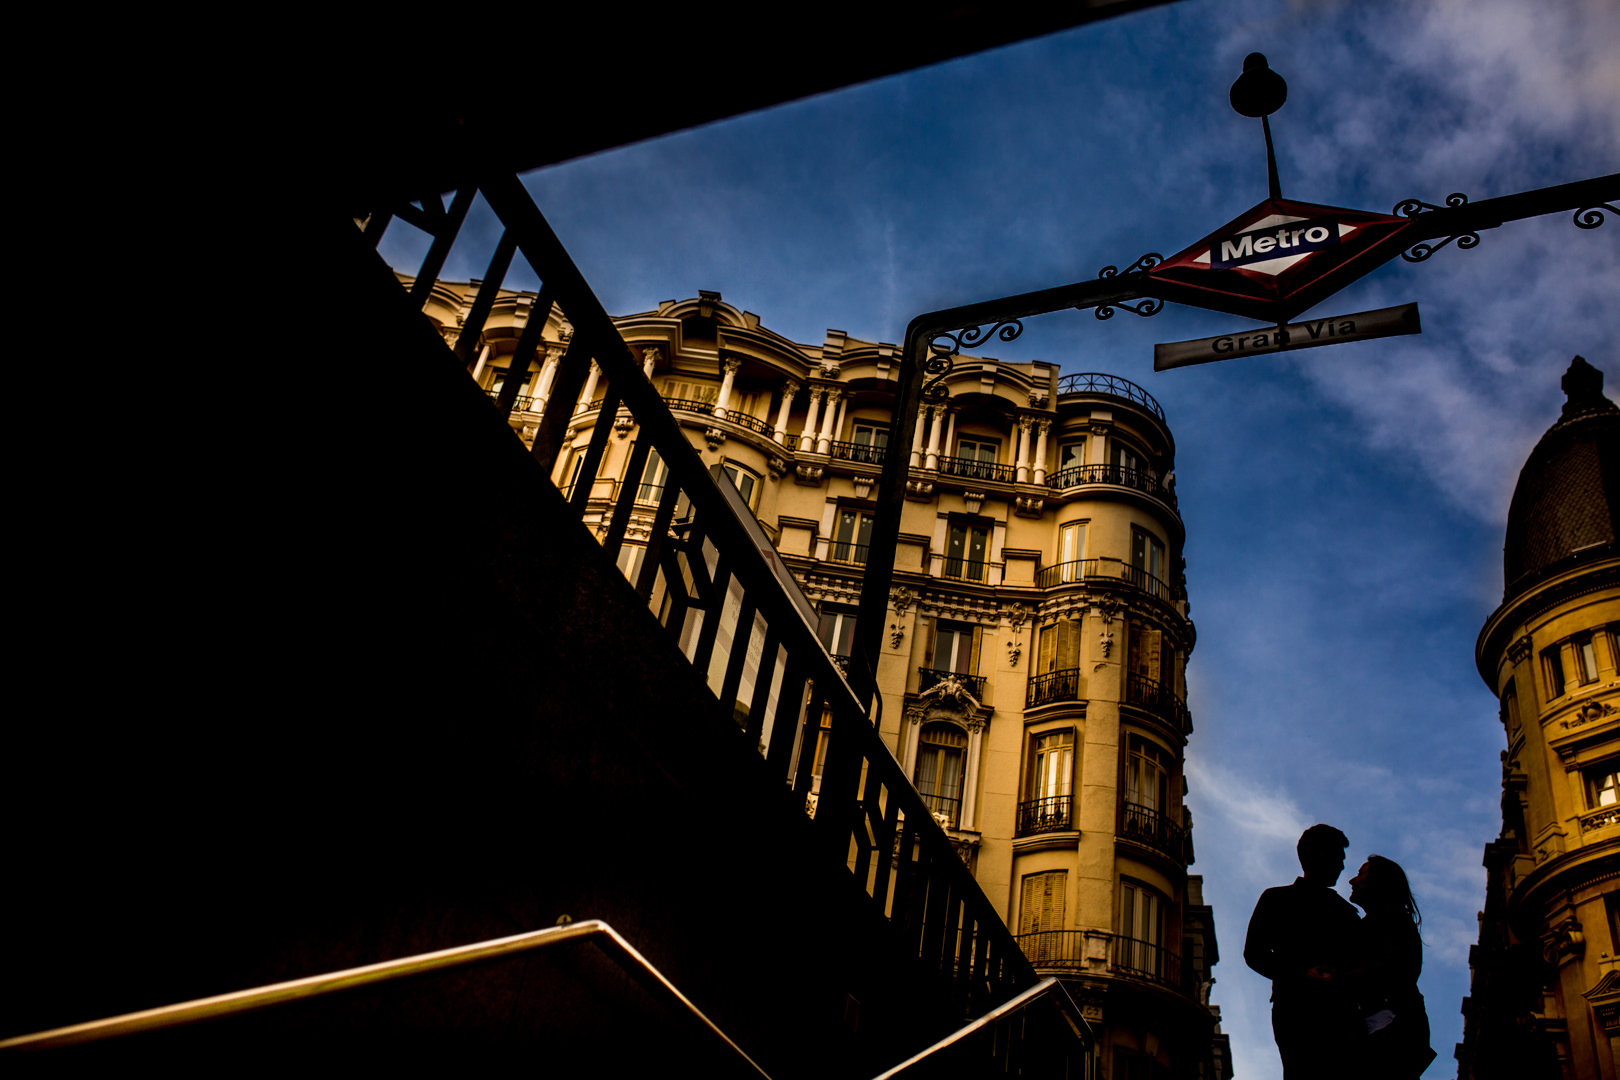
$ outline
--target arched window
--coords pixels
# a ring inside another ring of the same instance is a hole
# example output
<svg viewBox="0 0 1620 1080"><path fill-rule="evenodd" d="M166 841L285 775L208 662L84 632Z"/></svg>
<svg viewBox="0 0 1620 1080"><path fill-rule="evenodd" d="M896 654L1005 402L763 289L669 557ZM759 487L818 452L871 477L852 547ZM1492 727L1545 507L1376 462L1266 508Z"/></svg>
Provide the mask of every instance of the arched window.
<svg viewBox="0 0 1620 1080"><path fill-rule="evenodd" d="M915 772L915 785L932 813L946 815L949 827L955 827L959 820L962 801L965 759L968 740L966 733L954 724L933 722L924 725L920 733Z"/></svg>

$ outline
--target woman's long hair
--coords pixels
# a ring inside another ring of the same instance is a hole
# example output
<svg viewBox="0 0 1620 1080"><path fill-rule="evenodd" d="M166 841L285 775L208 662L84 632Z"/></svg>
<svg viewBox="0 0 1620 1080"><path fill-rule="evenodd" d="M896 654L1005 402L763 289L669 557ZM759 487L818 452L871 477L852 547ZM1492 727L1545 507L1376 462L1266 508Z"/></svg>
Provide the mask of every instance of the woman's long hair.
<svg viewBox="0 0 1620 1080"><path fill-rule="evenodd" d="M1380 903L1390 904L1410 917L1416 927L1421 927L1421 915L1403 869L1391 859L1376 854L1368 856L1369 880Z"/></svg>

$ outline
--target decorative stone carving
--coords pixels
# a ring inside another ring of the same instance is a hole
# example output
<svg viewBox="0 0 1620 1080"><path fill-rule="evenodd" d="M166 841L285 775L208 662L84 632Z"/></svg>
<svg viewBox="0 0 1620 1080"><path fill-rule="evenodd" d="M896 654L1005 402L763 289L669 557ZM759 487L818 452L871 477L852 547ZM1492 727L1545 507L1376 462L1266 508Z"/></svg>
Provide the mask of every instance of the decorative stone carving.
<svg viewBox="0 0 1620 1080"><path fill-rule="evenodd" d="M977 515L980 511L983 501L985 497L984 493L968 492L964 491L962 497L964 501L965 510L969 514Z"/></svg>
<svg viewBox="0 0 1620 1080"><path fill-rule="evenodd" d="M933 686L919 695L919 701L936 701L942 703L949 702L960 707L964 705L974 709L981 708L978 700L970 691L967 686L953 674L947 673Z"/></svg>
<svg viewBox="0 0 1620 1080"><path fill-rule="evenodd" d="M810 463L799 463L796 467L796 482L808 486L819 486L824 474L824 466Z"/></svg>
<svg viewBox="0 0 1620 1080"><path fill-rule="evenodd" d="M1030 407L1035 408L1045 408L1049 399L1048 393L1043 390L1031 390L1028 395L1028 399Z"/></svg>
<svg viewBox="0 0 1620 1080"><path fill-rule="evenodd" d="M777 457L773 457L768 460L767 465L769 471L772 478L776 480L780 480L786 472L788 464L785 460Z"/></svg>
<svg viewBox="0 0 1620 1080"><path fill-rule="evenodd" d="M906 497L921 501L928 501L932 496L934 489L934 481L921 479L908 479L906 486Z"/></svg>
<svg viewBox="0 0 1620 1080"><path fill-rule="evenodd" d="M633 417L627 409L621 409L616 416L613 425L616 436L621 439L626 438L635 424Z"/></svg>
<svg viewBox="0 0 1620 1080"><path fill-rule="evenodd" d="M867 499L871 492L874 481L872 477L858 476L851 479L856 499Z"/></svg>
<svg viewBox="0 0 1620 1080"><path fill-rule="evenodd" d="M1016 668L1021 654L1021 648L1016 639L1005 642L1008 652L1009 667Z"/></svg>
<svg viewBox="0 0 1620 1080"><path fill-rule="evenodd" d="M912 590L904 586L898 586L891 591L890 602L896 614L903 617L916 598Z"/></svg>
<svg viewBox="0 0 1620 1080"><path fill-rule="evenodd" d="M889 625L891 647L897 649L900 647L905 635L904 627L898 621Z"/></svg>
<svg viewBox="0 0 1620 1080"><path fill-rule="evenodd" d="M923 722L925 715L924 709L919 706L914 705L905 709L903 716L910 725L919 725Z"/></svg>
<svg viewBox="0 0 1620 1080"><path fill-rule="evenodd" d="M1526 634L1509 644L1507 651L1511 663L1516 665L1524 662L1529 656L1532 644L1530 636Z"/></svg>
<svg viewBox="0 0 1620 1080"><path fill-rule="evenodd" d="M1034 518L1040 518L1043 512L1044 504L1044 498L1031 495L1016 495L1015 500L1015 513L1019 516Z"/></svg>
<svg viewBox="0 0 1620 1080"><path fill-rule="evenodd" d="M826 379L835 379L839 377L841 373L841 367L837 362L831 363L824 363L820 365L819 372L821 376Z"/></svg>
<svg viewBox="0 0 1620 1080"><path fill-rule="evenodd" d="M1595 701L1588 701L1581 706L1575 716L1561 721L1561 726L1566 729L1571 729L1601 720L1615 713L1616 709L1608 704Z"/></svg>
<svg viewBox="0 0 1620 1080"><path fill-rule="evenodd" d="M1028 617L1028 609L1021 603L1013 603L1004 614L1004 618L1013 629L1020 629Z"/></svg>
<svg viewBox="0 0 1620 1080"><path fill-rule="evenodd" d="M708 448L711 450L717 449L719 445L725 441L727 437L727 433L716 427L710 427L705 430L705 438Z"/></svg>
<svg viewBox="0 0 1620 1080"><path fill-rule="evenodd" d="M1549 928L1543 933L1541 941L1542 955L1547 963L1555 967L1584 955L1585 941L1581 923L1571 915Z"/></svg>

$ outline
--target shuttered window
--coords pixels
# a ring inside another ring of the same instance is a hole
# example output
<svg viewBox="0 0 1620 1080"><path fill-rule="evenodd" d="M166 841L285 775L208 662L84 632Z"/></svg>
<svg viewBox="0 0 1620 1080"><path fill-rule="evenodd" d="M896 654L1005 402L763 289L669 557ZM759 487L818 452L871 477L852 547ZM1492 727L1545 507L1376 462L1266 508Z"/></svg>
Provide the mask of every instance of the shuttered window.
<svg viewBox="0 0 1620 1080"><path fill-rule="evenodd" d="M1060 670L1071 670L1079 668L1080 623L1073 621L1062 621L1042 629L1037 663L1039 674Z"/></svg>
<svg viewBox="0 0 1620 1080"><path fill-rule="evenodd" d="M1020 920L1020 933L1024 934L1063 929L1064 925L1067 870L1026 875L1023 880Z"/></svg>
<svg viewBox="0 0 1620 1080"><path fill-rule="evenodd" d="M942 671L949 671L964 674L977 674L978 658L982 642L982 627L943 623L936 624L929 667Z"/></svg>

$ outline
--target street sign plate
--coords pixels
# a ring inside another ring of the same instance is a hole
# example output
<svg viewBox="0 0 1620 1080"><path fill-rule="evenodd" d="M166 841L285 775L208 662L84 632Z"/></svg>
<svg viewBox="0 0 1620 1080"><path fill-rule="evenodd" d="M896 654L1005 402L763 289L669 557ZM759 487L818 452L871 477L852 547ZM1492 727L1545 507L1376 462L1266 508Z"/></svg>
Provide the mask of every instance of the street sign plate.
<svg viewBox="0 0 1620 1080"><path fill-rule="evenodd" d="M1159 344L1155 346L1154 369L1162 370L1248 356L1295 350L1351 341L1420 333L1421 329L1417 303L1347 315L1333 316L1197 340Z"/></svg>
<svg viewBox="0 0 1620 1080"><path fill-rule="evenodd" d="M1236 314L1275 324L1287 321L1389 259L1400 246L1394 241L1411 225L1409 219L1321 205L1267 199L1208 236L1149 270L1155 294L1168 301Z"/></svg>

